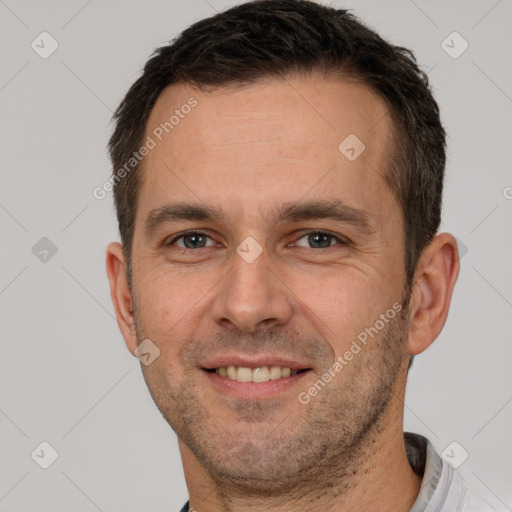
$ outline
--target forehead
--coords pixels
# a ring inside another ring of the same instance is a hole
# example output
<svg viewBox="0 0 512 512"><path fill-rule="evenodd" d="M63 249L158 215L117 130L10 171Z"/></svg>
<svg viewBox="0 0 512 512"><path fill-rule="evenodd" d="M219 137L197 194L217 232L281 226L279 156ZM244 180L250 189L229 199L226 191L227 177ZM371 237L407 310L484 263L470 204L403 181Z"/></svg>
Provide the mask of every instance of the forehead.
<svg viewBox="0 0 512 512"><path fill-rule="evenodd" d="M149 208L169 201L170 197L181 195L225 203L229 193L229 204L240 207L255 196L277 205L285 192L289 201L309 192L313 195L328 192L349 196L356 207L375 200L375 195L382 194L385 184L383 179L392 145L392 124L386 103L376 92L358 82L315 76L291 79L263 79L253 84L237 87L229 86L203 92L184 84L173 85L164 90L156 102L147 124L146 135L154 140L155 146L144 159L143 184L140 194L141 216Z"/></svg>
<svg viewBox="0 0 512 512"><path fill-rule="evenodd" d="M265 136L272 135L272 141L291 142L295 139L302 143L306 140L325 146L335 144L345 132L354 133L369 143L383 136L391 127L387 106L378 93L359 81L312 75L293 79L264 78L252 84L220 87L206 93L185 84L177 84L167 87L160 95L147 122L146 135L150 133L168 120L194 97L198 104L187 116L201 123L202 131L181 119L164 138L167 146L178 145L185 148L263 141ZM274 133L277 126L286 126L286 132Z"/></svg>

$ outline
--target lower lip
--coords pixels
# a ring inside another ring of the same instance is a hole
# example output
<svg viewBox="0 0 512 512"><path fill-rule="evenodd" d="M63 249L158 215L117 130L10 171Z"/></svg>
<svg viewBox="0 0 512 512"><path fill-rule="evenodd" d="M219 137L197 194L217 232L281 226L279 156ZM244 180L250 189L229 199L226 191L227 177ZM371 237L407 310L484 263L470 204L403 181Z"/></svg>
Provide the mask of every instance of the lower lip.
<svg viewBox="0 0 512 512"><path fill-rule="evenodd" d="M200 371L209 381L213 387L222 393L241 399L254 399L254 400L274 397L289 390L303 380L310 373L310 369L291 376L269 381L256 383L252 382L241 382L222 377L214 372L209 372L205 370Z"/></svg>

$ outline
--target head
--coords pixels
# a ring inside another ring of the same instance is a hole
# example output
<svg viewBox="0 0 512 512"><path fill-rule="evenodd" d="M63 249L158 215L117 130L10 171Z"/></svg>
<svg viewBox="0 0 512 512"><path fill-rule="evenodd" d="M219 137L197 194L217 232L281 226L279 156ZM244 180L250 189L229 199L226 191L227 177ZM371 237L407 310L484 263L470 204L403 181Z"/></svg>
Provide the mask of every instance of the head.
<svg viewBox="0 0 512 512"><path fill-rule="evenodd" d="M132 353L143 339L150 339L161 355L142 370L156 404L177 433L184 451L213 474L252 488L295 481L300 471L317 471L319 458L333 467L343 451L348 469L369 434L384 431L392 420L397 430L409 362L436 338L444 324L459 267L454 237L438 233L445 161L445 135L426 75L419 69L411 52L388 43L349 13L302 0L264 0L243 4L192 25L170 44L156 51L115 112L115 128L109 146L114 172L114 194L122 244L109 245L107 265L119 326ZM282 382L282 390L259 398L237 395L211 371L239 362L238 367L267 361L295 367L301 372Z"/></svg>

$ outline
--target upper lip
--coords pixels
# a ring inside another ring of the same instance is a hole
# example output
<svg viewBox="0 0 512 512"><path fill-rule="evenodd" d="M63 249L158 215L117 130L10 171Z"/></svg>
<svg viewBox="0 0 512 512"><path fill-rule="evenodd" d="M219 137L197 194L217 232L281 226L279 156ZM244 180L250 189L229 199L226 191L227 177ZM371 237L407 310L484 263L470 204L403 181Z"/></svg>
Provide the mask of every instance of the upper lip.
<svg viewBox="0 0 512 512"><path fill-rule="evenodd" d="M284 356L272 355L268 354L264 355L248 355L234 354L232 355L224 354L207 359L201 366L202 368L210 370L213 369L230 366L256 368L266 366L276 366L298 370L307 369L311 367L307 364Z"/></svg>

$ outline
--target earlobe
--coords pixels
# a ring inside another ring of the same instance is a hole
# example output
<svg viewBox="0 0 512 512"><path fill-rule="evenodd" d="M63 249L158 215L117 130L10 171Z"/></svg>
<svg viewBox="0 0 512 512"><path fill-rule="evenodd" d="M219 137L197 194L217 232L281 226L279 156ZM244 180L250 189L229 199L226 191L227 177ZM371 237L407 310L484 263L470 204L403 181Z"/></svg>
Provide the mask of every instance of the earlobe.
<svg viewBox="0 0 512 512"><path fill-rule="evenodd" d="M460 265L456 241L454 237L447 232L436 236L423 252L415 272L415 284L411 295L410 310L409 333L407 344L407 354L414 355L421 353L430 346L440 333L446 322L453 290L458 276Z"/></svg>
<svg viewBox="0 0 512 512"><path fill-rule="evenodd" d="M110 286L111 296L119 326L127 347L132 354L137 346L136 332L135 327L135 321L132 304L131 291L126 278L124 257L121 243L114 242L107 247L106 256L106 267Z"/></svg>

